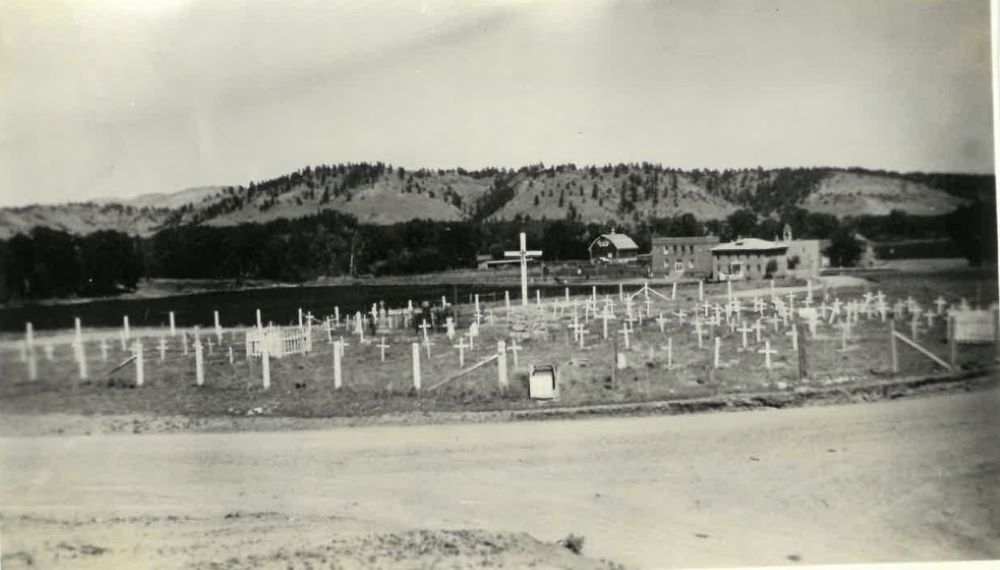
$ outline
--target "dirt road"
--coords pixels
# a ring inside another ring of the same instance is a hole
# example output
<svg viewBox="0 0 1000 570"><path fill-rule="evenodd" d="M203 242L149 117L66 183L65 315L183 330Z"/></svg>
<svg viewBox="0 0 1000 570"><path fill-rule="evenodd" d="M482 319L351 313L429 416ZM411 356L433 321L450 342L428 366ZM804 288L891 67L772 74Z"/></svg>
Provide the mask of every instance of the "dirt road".
<svg viewBox="0 0 1000 570"><path fill-rule="evenodd" d="M281 548L296 534L273 520L277 517L305 533L316 527L300 521L335 520L335 532L423 528L526 532L548 543L573 532L586 536L585 553L635 566L697 566L1000 558L1000 389L871 404L693 416L526 423L349 428L313 432L133 435L77 437L7 438L0 440L5 552L28 551L74 530L70 522L100 518L111 547L138 555L158 551L166 558L183 549L162 548L158 540L196 528L199 535L238 532L251 513L270 513L269 532L246 530L244 543ZM188 550L185 555L224 559L232 553Z"/></svg>

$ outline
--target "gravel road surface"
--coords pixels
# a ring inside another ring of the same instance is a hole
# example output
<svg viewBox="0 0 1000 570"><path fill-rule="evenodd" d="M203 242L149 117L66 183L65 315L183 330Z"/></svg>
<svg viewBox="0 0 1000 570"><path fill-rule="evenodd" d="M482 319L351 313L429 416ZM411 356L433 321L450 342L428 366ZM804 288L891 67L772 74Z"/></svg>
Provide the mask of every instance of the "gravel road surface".
<svg viewBox="0 0 1000 570"><path fill-rule="evenodd" d="M979 559L1000 557L1000 389L876 403L726 414L515 423L347 428L308 432L248 433L196 433L0 438L0 486L4 517L3 552L41 552L83 522L104 530L106 544L96 546L139 554L156 551L164 526L179 525L174 544L189 519L198 533L233 532L249 513L268 513L271 531L254 535L254 544L279 548L290 540L274 521L336 520L335 532L420 529L479 529L489 532L525 532L546 543L573 533L585 536L585 554L638 567L749 565ZM226 553L186 550L177 545L158 553L203 563Z"/></svg>

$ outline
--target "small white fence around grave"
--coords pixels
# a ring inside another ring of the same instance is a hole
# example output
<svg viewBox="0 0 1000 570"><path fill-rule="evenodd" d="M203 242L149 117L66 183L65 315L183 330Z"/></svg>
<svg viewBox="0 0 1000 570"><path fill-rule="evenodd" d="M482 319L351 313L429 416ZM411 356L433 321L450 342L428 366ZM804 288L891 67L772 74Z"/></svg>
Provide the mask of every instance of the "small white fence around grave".
<svg viewBox="0 0 1000 570"><path fill-rule="evenodd" d="M965 344L986 344L996 342L997 311L995 307L988 310L953 310L950 315L954 321L954 342Z"/></svg>
<svg viewBox="0 0 1000 570"><path fill-rule="evenodd" d="M308 327L303 328L295 327L270 327L263 329L254 329L246 333L245 347L248 357L260 357L262 353L262 348L266 347L270 357L281 358L286 356L307 354L312 351L312 336Z"/></svg>

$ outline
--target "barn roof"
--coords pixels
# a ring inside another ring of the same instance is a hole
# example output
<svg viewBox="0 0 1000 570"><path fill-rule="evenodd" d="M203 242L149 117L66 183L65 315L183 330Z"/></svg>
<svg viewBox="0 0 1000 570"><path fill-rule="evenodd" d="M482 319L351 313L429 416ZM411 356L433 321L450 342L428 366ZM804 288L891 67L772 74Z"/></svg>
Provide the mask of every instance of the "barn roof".
<svg viewBox="0 0 1000 570"><path fill-rule="evenodd" d="M616 249L620 250L638 249L638 245L629 237L626 234L614 233L602 234L595 238L588 249L592 248L597 241L602 238L607 239Z"/></svg>
<svg viewBox="0 0 1000 570"><path fill-rule="evenodd" d="M755 251L772 251L776 252L786 250L788 246L786 244L778 243L756 238L746 238L718 245L711 249L712 253L735 253Z"/></svg>

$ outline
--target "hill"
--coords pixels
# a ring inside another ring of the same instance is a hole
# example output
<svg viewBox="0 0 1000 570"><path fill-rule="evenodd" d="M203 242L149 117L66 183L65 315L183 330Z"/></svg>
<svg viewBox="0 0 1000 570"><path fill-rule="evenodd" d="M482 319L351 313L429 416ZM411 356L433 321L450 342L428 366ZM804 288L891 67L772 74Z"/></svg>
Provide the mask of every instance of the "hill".
<svg viewBox="0 0 1000 570"><path fill-rule="evenodd" d="M382 225L415 219L492 221L522 219L543 220L570 219L601 224L631 223L690 212L700 219L720 219L743 207L769 217L791 206L837 216L884 215L895 209L914 215L946 214L976 198L992 197L994 176L908 173L829 168L710 170L680 170L647 163L580 167L570 164L556 166L532 165L513 170L491 168L480 170L408 170L381 163L310 166L274 179L242 186L195 188L167 194L148 194L117 202L100 201L50 206L33 206L0 209L0 239L40 224L78 234L101 229L118 229L145 236L161 228L190 224L221 226L295 218L330 210L351 214L363 223Z"/></svg>

